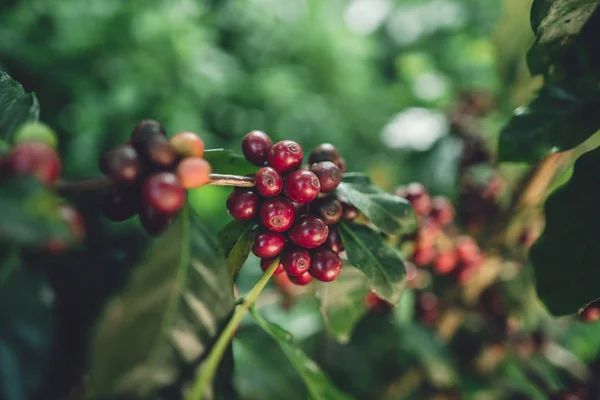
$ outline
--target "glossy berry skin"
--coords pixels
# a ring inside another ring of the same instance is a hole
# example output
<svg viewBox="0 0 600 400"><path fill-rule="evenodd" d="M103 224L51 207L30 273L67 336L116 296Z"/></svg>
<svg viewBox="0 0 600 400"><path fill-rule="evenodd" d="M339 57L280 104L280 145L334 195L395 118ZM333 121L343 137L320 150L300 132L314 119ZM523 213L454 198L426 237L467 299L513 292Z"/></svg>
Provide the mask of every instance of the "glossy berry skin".
<svg viewBox="0 0 600 400"><path fill-rule="evenodd" d="M276 196L280 194L283 188L283 180L280 174L274 169L270 167L264 167L259 169L255 175L255 187L259 194L264 197L272 197Z"/></svg>
<svg viewBox="0 0 600 400"><path fill-rule="evenodd" d="M172 216L167 215L162 213L155 209L147 205L144 205L141 210L139 216L140 221L142 226L146 232L152 236L158 236L163 233L172 221Z"/></svg>
<svg viewBox="0 0 600 400"><path fill-rule="evenodd" d="M437 196L432 199L431 208L431 218L438 222L442 227L448 225L454 221L455 215L455 211L454 207L448 198L441 196Z"/></svg>
<svg viewBox="0 0 600 400"><path fill-rule="evenodd" d="M176 153L169 143L163 126L156 121L150 120L145 120L137 124L132 131L131 140L132 145L141 156L156 166L165 167L169 167L176 161Z"/></svg>
<svg viewBox="0 0 600 400"><path fill-rule="evenodd" d="M303 248L311 249L319 247L326 241L329 231L328 227L320 218L307 214L299 217L294 225L287 234L291 242Z"/></svg>
<svg viewBox="0 0 600 400"><path fill-rule="evenodd" d="M31 141L33 142L25 142L15 145L8 156L7 167L10 174L19 175L27 175L32 176L45 185L52 185L58 180L61 170L61 162L55 150L49 145L43 142Z"/></svg>
<svg viewBox="0 0 600 400"><path fill-rule="evenodd" d="M275 144L270 150L268 154L268 164L279 172L284 173L297 169L301 166L303 158L303 151L300 145L294 141L284 140Z"/></svg>
<svg viewBox="0 0 600 400"><path fill-rule="evenodd" d="M435 260L434 264L434 268L435 272L439 275L446 275L452 272L456 267L458 263L458 258L455 251L446 251L439 254Z"/></svg>
<svg viewBox="0 0 600 400"><path fill-rule="evenodd" d="M261 131L252 131L245 135L242 141L242 152L247 160L254 165L261 166L265 165L267 161L269 152L273 144L271 138L265 133Z"/></svg>
<svg viewBox="0 0 600 400"><path fill-rule="evenodd" d="M327 250L318 250L312 253L312 263L309 272L313 278L323 282L330 282L336 279L341 272L342 266L342 262L339 256L331 251Z"/></svg>
<svg viewBox="0 0 600 400"><path fill-rule="evenodd" d="M260 258L273 258L280 254L283 250L285 246L286 242L286 238L282 234L274 232L268 231L262 231L256 235L252 249L253 254Z"/></svg>
<svg viewBox="0 0 600 400"><path fill-rule="evenodd" d="M346 221L353 221L358 217L360 213L358 209L352 205L346 202L341 202L342 204L343 211L342 215L342 219Z"/></svg>
<svg viewBox="0 0 600 400"><path fill-rule="evenodd" d="M119 187L111 187L104 196L102 208L103 214L109 219L116 222L120 222L131 218L139 212L142 204L141 199L140 189L137 185L134 187L129 187L125 188Z"/></svg>
<svg viewBox="0 0 600 400"><path fill-rule="evenodd" d="M323 143L315 148L311 153L309 157L309 163L312 164L321 162L326 161L330 161L332 162L340 157L339 152L336 147L329 143Z"/></svg>
<svg viewBox="0 0 600 400"><path fill-rule="evenodd" d="M262 271L266 271L269 267L275 260L275 258L271 258L267 259L261 259L260 264ZM274 274L275 275L283 273L284 271L282 263L280 262L277 268L275 269Z"/></svg>
<svg viewBox="0 0 600 400"><path fill-rule="evenodd" d="M203 141L197 134L190 132L180 132L171 138L169 142L171 146L177 155L183 158L192 157L203 157L205 149L205 145Z"/></svg>
<svg viewBox="0 0 600 400"><path fill-rule="evenodd" d="M183 206L185 199L185 192L179 180L175 174L168 172L160 172L148 177L144 183L143 188L143 197L145 203L160 213L167 215L173 215L179 211Z"/></svg>
<svg viewBox="0 0 600 400"><path fill-rule="evenodd" d="M249 220L254 218L258 213L260 198L257 193L252 190L245 188L236 188L229 196L226 202L226 206L229 213L234 219L241 220Z"/></svg>
<svg viewBox="0 0 600 400"><path fill-rule="evenodd" d="M310 254L307 250L299 248L294 248L282 254L282 261L283 267L287 274L291 276L300 276L304 274L309 270L311 263L311 258Z"/></svg>
<svg viewBox="0 0 600 400"><path fill-rule="evenodd" d="M412 205L417 215L424 216L428 215L431 210L431 199L427 191L423 185L419 183L410 183L406 188L406 198Z"/></svg>
<svg viewBox="0 0 600 400"><path fill-rule="evenodd" d="M109 151L104 154L100 160L100 170L117 183L130 184L134 182L140 177L142 169L142 164L136 150L129 146L124 145Z"/></svg>
<svg viewBox="0 0 600 400"><path fill-rule="evenodd" d="M328 161L316 163L311 165L311 171L315 174L320 182L321 192L327 193L331 192L336 189L342 180L342 174L339 168L333 163Z"/></svg>
<svg viewBox="0 0 600 400"><path fill-rule="evenodd" d="M282 197L275 197L273 198L269 198L264 201L259 211L259 218L262 225L269 230L276 232L283 232L289 229L293 224L296 218L295 215L295 209L293 205L289 200Z"/></svg>
<svg viewBox="0 0 600 400"><path fill-rule="evenodd" d="M284 193L290 200L296 203L304 204L309 203L316 199L320 190L320 183L318 178L313 172L299 170L291 172L287 175L284 181Z"/></svg>
<svg viewBox="0 0 600 400"><path fill-rule="evenodd" d="M337 226L329 226L329 233L326 241L324 245L326 248L332 251L337 254L341 253L344 249L344 246L338 231Z"/></svg>
<svg viewBox="0 0 600 400"><path fill-rule="evenodd" d="M312 212L324 221L328 225L336 224L341 219L343 211L342 204L334 197L327 197L322 199L317 199L315 202L311 204L311 208Z"/></svg>
<svg viewBox="0 0 600 400"><path fill-rule="evenodd" d="M309 284L312 280L313 279L309 272L307 272L299 276L288 275L289 280L296 285L300 286L304 286Z"/></svg>
<svg viewBox="0 0 600 400"><path fill-rule="evenodd" d="M204 185L210 181L210 175L212 171L210 163L203 158L195 157L190 157L182 160L178 163L176 171L177 172L177 176L184 189L192 189L200 187Z"/></svg>

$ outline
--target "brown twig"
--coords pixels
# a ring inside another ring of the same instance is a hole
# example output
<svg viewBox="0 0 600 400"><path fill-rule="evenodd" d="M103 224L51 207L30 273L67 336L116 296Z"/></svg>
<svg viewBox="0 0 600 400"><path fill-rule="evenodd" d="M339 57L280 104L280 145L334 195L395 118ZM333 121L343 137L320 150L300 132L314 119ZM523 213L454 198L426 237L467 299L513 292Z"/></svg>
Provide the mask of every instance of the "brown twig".
<svg viewBox="0 0 600 400"><path fill-rule="evenodd" d="M253 187L255 181L253 177L249 177L233 175L217 174L210 174L210 181L206 184L217 186L224 186L247 187Z"/></svg>

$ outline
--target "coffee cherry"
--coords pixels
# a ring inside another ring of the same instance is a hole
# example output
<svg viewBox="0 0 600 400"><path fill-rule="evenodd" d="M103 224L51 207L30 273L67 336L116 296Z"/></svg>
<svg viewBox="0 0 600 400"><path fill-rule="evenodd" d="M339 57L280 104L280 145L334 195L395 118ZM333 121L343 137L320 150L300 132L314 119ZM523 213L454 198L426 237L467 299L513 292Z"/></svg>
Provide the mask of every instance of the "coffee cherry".
<svg viewBox="0 0 600 400"><path fill-rule="evenodd" d="M320 183L321 192L327 193L335 190L342 180L342 174L337 166L333 163L328 161L324 161L312 165L311 170L317 177Z"/></svg>
<svg viewBox="0 0 600 400"><path fill-rule="evenodd" d="M296 142L288 140L284 140L277 143L271 148L268 154L268 164L279 172L283 173L297 169L301 166L303 158L303 152L301 146Z"/></svg>
<svg viewBox="0 0 600 400"><path fill-rule="evenodd" d="M310 210L310 204L303 204L292 202L291 203L293 204L296 214L299 215L308 213Z"/></svg>
<svg viewBox="0 0 600 400"><path fill-rule="evenodd" d="M275 258L271 258L267 259L261 259L260 264L262 271L266 271L269 267L275 260ZM284 271L282 263L280 262L277 268L275 269L274 274L275 275L283 273Z"/></svg>
<svg viewBox="0 0 600 400"><path fill-rule="evenodd" d="M298 170L290 173L284 180L284 193L291 201L302 204L309 203L313 201L318 196L320 189L320 184L318 178L313 172Z"/></svg>
<svg viewBox="0 0 600 400"><path fill-rule="evenodd" d="M57 146L58 141L55 132L51 128L44 124L39 122L29 122L20 126L15 133L13 141L15 144L34 141L39 141L45 143L55 149Z"/></svg>
<svg viewBox="0 0 600 400"><path fill-rule="evenodd" d="M289 239L295 244L302 247L310 249L321 246L326 240L329 232L327 225L319 218L312 215L307 214L299 217L295 224L290 230L288 234Z"/></svg>
<svg viewBox="0 0 600 400"><path fill-rule="evenodd" d="M203 140L196 134L191 132L181 132L173 136L169 141L170 145L174 150L177 155L183 158L192 157L201 157L204 155L205 147Z"/></svg>
<svg viewBox="0 0 600 400"><path fill-rule="evenodd" d="M419 183L410 183L406 188L406 198L412 205L416 213L421 216L427 216L431 210L431 199L427 191L423 185Z"/></svg>
<svg viewBox="0 0 600 400"><path fill-rule="evenodd" d="M309 284L312 280L312 277L309 272L305 272L305 273L299 276L288 275L289 280L296 285L300 286L304 286Z"/></svg>
<svg viewBox="0 0 600 400"><path fill-rule="evenodd" d="M119 183L130 184L134 182L140 177L142 166L136 150L129 146L122 146L106 152L101 158L99 167L101 171L115 181Z"/></svg>
<svg viewBox="0 0 600 400"><path fill-rule="evenodd" d="M411 258L414 263L418 266L425 266L433 263L436 258L437 254L435 248L431 247L417 247L413 253Z"/></svg>
<svg viewBox="0 0 600 400"><path fill-rule="evenodd" d="M252 190L245 188L236 188L229 196L226 202L226 206L229 213L232 217L238 220L248 220L252 219L257 215L259 207L259 201L260 199L257 193Z"/></svg>
<svg viewBox="0 0 600 400"><path fill-rule="evenodd" d="M476 242L472 237L468 236L462 236L456 239L456 250L459 260L464 263L471 263L477 260L480 254L479 247Z"/></svg>
<svg viewBox="0 0 600 400"><path fill-rule="evenodd" d="M138 213L141 207L141 197L140 188L137 186L124 188L120 187L111 187L104 196L102 209L105 216L112 221L119 222L129 219Z"/></svg>
<svg viewBox="0 0 600 400"><path fill-rule="evenodd" d="M146 232L152 236L158 236L163 233L172 221L172 216L170 216L160 212L154 208L148 205L144 205L140 211L139 218L142 226Z"/></svg>
<svg viewBox="0 0 600 400"><path fill-rule="evenodd" d="M283 267L287 274L293 276L300 276L307 272L310 267L311 263L311 258L310 254L307 250L300 248L294 248L282 254L282 261Z"/></svg>
<svg viewBox="0 0 600 400"><path fill-rule="evenodd" d="M359 215L360 213L358 209L352 205L346 202L341 202L343 211L342 215L342 219L346 221L352 221L356 219Z"/></svg>
<svg viewBox="0 0 600 400"><path fill-rule="evenodd" d="M255 185L256 189L261 196L266 197L273 197L278 195L282 191L283 185L283 180L280 174L274 169L270 167L264 167L259 169L255 175Z"/></svg>
<svg viewBox="0 0 600 400"><path fill-rule="evenodd" d="M336 225L332 225L334 226L329 226L329 233L326 241L324 244L325 247L330 250L337 254L341 253L344 249L344 246L340 236Z"/></svg>
<svg viewBox="0 0 600 400"><path fill-rule="evenodd" d="M181 160L177 166L177 176L184 189L194 189L202 186L209 182L212 169L210 163L203 158L195 157L191 157Z"/></svg>
<svg viewBox="0 0 600 400"><path fill-rule="evenodd" d="M252 249L253 254L260 258L273 258L281 253L285 247L286 241L285 237L282 234L269 231L262 231L256 235Z"/></svg>
<svg viewBox="0 0 600 400"><path fill-rule="evenodd" d="M319 163L325 161L331 161L332 162L340 157L339 152L336 147L329 143L323 143L315 148L311 153L309 157L309 164Z"/></svg>
<svg viewBox="0 0 600 400"><path fill-rule="evenodd" d="M247 160L254 165L263 166L267 162L269 151L273 145L272 141L268 135L261 131L252 131L244 136L242 140L242 152Z"/></svg>
<svg viewBox="0 0 600 400"><path fill-rule="evenodd" d="M67 251L70 245L74 242L79 242L83 240L85 233L84 220L74 207L64 204L58 207L57 212L57 216L68 225L72 240L62 239L51 239L46 243L45 248L46 251L52 254L61 254Z"/></svg>
<svg viewBox="0 0 600 400"><path fill-rule="evenodd" d="M594 301L586 306L579 314L580 321L591 323L595 322L600 321L600 310L599 301Z"/></svg>
<svg viewBox="0 0 600 400"><path fill-rule="evenodd" d="M176 161L176 153L169 143L164 129L161 124L156 121L150 120L146 120L137 124L132 133L131 138L131 142L136 151L151 163L157 166L167 168L171 166Z"/></svg>
<svg viewBox="0 0 600 400"><path fill-rule="evenodd" d="M309 272L313 278L325 282L330 282L336 279L340 274L342 267L342 262L338 255L328 250L317 250L311 254L312 261Z"/></svg>
<svg viewBox="0 0 600 400"><path fill-rule="evenodd" d="M273 198L269 198L265 200L260 208L259 213L260 222L261 222L263 226L272 231L279 232L283 232L289 229L295 221L295 209L293 205L289 200L282 197L275 197Z"/></svg>
<svg viewBox="0 0 600 400"><path fill-rule="evenodd" d="M312 212L319 217L328 225L336 224L341 219L343 211L341 202L333 197L327 197L322 199L318 199L313 203L311 205Z"/></svg>
<svg viewBox="0 0 600 400"><path fill-rule="evenodd" d="M166 215L173 215L179 211L183 206L185 198L185 192L176 175L169 172L161 172L150 176L144 183L143 190L144 201L151 207L155 209L159 212Z"/></svg>
<svg viewBox="0 0 600 400"><path fill-rule="evenodd" d="M61 163L59 157L51 146L45 143L33 141L17 144L8 155L7 168L11 174L18 175L29 175L34 177L45 185L52 185L58 180L61 170Z"/></svg>
<svg viewBox="0 0 600 400"><path fill-rule="evenodd" d="M439 254L435 260L434 265L435 272L439 275L445 275L451 273L456 267L458 263L458 258L455 251L447 251Z"/></svg>
<svg viewBox="0 0 600 400"><path fill-rule="evenodd" d="M445 226L453 222L455 215L455 210L452 204L449 199L443 196L437 196L432 199L431 218L438 222L441 226Z"/></svg>
<svg viewBox="0 0 600 400"><path fill-rule="evenodd" d="M393 309L393 305L384 300L380 298L373 292L370 292L366 294L364 299L365 307L369 310L377 312L384 312L389 311Z"/></svg>
<svg viewBox="0 0 600 400"><path fill-rule="evenodd" d="M147 144L149 139L150 138L156 135L162 135L166 137L166 133L164 127L158 122L154 120L144 120L136 124L131 134L131 142L134 147L139 151L141 150L137 147Z"/></svg>
<svg viewBox="0 0 600 400"><path fill-rule="evenodd" d="M342 157L340 157L336 159L332 162L339 168L341 174L343 175L346 171L347 167L345 159Z"/></svg>
<svg viewBox="0 0 600 400"><path fill-rule="evenodd" d="M169 168L175 163L177 156L174 149L170 144L167 138L163 136L155 136L151 138L146 149L146 156L149 161L153 164L159 167L165 168Z"/></svg>

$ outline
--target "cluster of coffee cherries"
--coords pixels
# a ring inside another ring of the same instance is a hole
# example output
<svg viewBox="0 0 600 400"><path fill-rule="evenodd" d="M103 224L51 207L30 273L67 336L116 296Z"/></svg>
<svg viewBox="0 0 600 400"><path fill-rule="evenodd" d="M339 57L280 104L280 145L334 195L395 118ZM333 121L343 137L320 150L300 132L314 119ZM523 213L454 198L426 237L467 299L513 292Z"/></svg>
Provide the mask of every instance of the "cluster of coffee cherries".
<svg viewBox="0 0 600 400"><path fill-rule="evenodd" d="M334 281L341 272L342 264L339 254L344 249L336 225L340 219L353 220L358 216L358 210L350 204L338 201L333 192L341 182L346 163L332 144L323 144L315 148L309 157L309 163L303 166L303 151L300 145L294 141L284 140L274 144L268 135L260 131L251 131L242 140L242 152L250 163L261 167L254 176L254 188L236 188L227 199L227 209L232 217L239 220L256 220L259 226L252 249L253 253L261 259L261 267L265 270L278 258L280 262L275 274L286 272L290 281L298 285L307 285L313 278L325 282Z"/></svg>
<svg viewBox="0 0 600 400"><path fill-rule="evenodd" d="M205 148L203 140L193 132L181 132L169 139L164 128L159 122L152 120L145 120L138 123L133 129L130 140L123 145L108 151L100 159L100 169L113 183L104 197L103 211L106 217L114 221L123 221L139 214L140 223L148 233L155 236L163 232L185 203L186 190L199 187L209 182L212 167L203 157Z"/></svg>

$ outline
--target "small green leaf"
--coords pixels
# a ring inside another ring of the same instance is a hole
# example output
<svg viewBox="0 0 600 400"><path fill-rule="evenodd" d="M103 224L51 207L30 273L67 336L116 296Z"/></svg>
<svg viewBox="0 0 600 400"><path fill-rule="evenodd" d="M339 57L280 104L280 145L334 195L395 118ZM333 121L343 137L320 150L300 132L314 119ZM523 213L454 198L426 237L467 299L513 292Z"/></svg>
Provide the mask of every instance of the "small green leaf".
<svg viewBox="0 0 600 400"><path fill-rule="evenodd" d="M600 89L592 86L587 88L547 86L542 89L537 97L531 103L516 110L512 118L501 132L499 142L499 157L501 161L530 162L535 162L553 153L573 148L592 136L600 127Z"/></svg>
<svg viewBox="0 0 600 400"><path fill-rule="evenodd" d="M302 350L293 344L291 334L277 325L266 321L253 307L250 312L259 326L273 338L305 383L312 399L317 400L348 400L351 398L339 390L333 384L317 364L309 358L306 355Z"/></svg>
<svg viewBox="0 0 600 400"><path fill-rule="evenodd" d="M204 157L211 165L213 173L222 174L231 174L245 176L243 175L254 174L259 168L249 163L242 155L238 154L231 150L225 149L211 149L204 152Z"/></svg>
<svg viewBox="0 0 600 400"><path fill-rule="evenodd" d="M218 240L220 245L223 250L231 277L234 278L237 274L247 259L251 250L254 241L255 233L253 230L254 221L246 221L234 220L225 226L218 234Z"/></svg>
<svg viewBox="0 0 600 400"><path fill-rule="evenodd" d="M405 287L405 278L406 272L404 263L397 252L387 246L380 235L367 226L355 223L347 223L341 222L339 231L347 253L349 262L360 270L366 275L371 289L381 298L393 304L397 304L400 300Z"/></svg>
<svg viewBox="0 0 600 400"><path fill-rule="evenodd" d="M369 292L369 288L363 274L354 267L347 265L342 270L340 275L335 281L327 283L318 283L316 290L316 297L320 299L320 307L327 330L341 342L348 342L353 329L366 311L365 301L365 297Z"/></svg>
<svg viewBox="0 0 600 400"><path fill-rule="evenodd" d="M130 282L123 292L109 303L96 328L91 347L90 378L88 389L88 398L95 399L117 395L144 396L159 388L180 382L184 370L191 368L207 353L229 317L234 307L232 283L223 259L218 250L218 244L200 223L189 207L185 207L174 222L162 236L158 238L144 261L134 269Z"/></svg>
<svg viewBox="0 0 600 400"><path fill-rule="evenodd" d="M11 79L9 75L0 71L0 139L9 140L18 126L28 121L37 121L39 117L39 105L37 99L34 94L26 94L22 86L17 82Z"/></svg>
<svg viewBox="0 0 600 400"><path fill-rule="evenodd" d="M337 187L337 192L342 198L346 199L360 210L374 225L384 232L394 235L413 232L417 226L417 221L416 216L409 202L402 198L387 193L383 191L371 182L370 178L363 174L355 173L344 174L343 182Z"/></svg>
<svg viewBox="0 0 600 400"><path fill-rule="evenodd" d="M546 225L544 232L532 248L529 256L534 269L539 297L553 314L562 315L575 313L586 304L600 297L600 288L597 284L600 280L600 248L597 244L598 221L600 220L600 191L597 186L600 181L600 147L583 155L576 161L571 179L563 186L550 195L545 205Z"/></svg>

